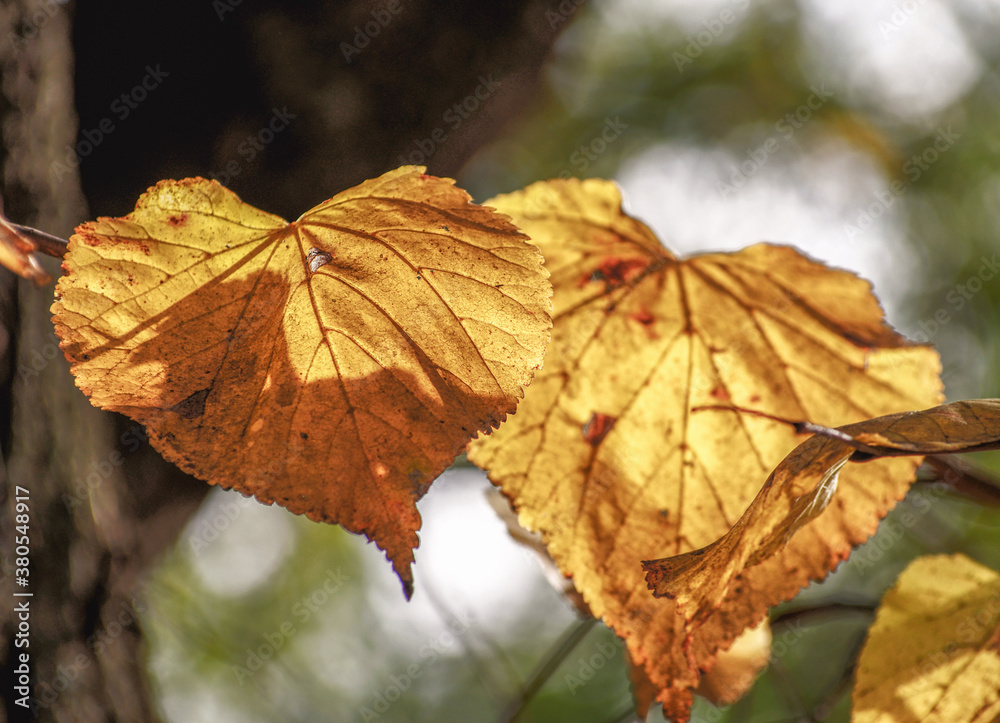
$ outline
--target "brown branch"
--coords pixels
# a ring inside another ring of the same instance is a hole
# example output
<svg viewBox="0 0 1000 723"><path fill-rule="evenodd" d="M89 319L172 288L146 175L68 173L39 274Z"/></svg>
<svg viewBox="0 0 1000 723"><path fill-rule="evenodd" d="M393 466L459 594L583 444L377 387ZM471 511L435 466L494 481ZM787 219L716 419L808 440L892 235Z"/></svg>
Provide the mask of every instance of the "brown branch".
<svg viewBox="0 0 1000 723"><path fill-rule="evenodd" d="M929 455L924 458L924 463L934 470L939 480L949 485L957 491L980 503L994 507L1000 507L1000 479L983 469L969 463L956 455Z"/></svg>
<svg viewBox="0 0 1000 723"><path fill-rule="evenodd" d="M61 258L65 255L68 241L30 227L12 223L0 211L0 264L22 277L30 280L40 287L52 282L51 275L42 267L36 255L36 251Z"/></svg>
<svg viewBox="0 0 1000 723"><path fill-rule="evenodd" d="M510 702L497 719L497 723L512 723L520 719L526 707L568 656L587 635L597 622L596 618L591 617L577 620L548 653L546 657L525 682L519 695Z"/></svg>
<svg viewBox="0 0 1000 723"><path fill-rule="evenodd" d="M6 225L14 229L21 237L29 240L34 243L37 250L49 256L63 259L67 251L68 244L67 240L30 227L6 221Z"/></svg>

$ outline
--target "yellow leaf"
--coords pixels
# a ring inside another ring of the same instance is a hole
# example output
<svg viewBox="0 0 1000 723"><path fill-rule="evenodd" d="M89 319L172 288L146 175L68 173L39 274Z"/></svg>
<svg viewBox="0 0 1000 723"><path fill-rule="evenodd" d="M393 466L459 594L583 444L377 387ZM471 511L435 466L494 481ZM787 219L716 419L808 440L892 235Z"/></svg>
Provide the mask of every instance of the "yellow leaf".
<svg viewBox="0 0 1000 723"><path fill-rule="evenodd" d="M884 597L860 657L853 699L853 723L988 723L1000 719L1000 575L962 555L938 555L916 559L904 571L893 588Z"/></svg>
<svg viewBox="0 0 1000 723"><path fill-rule="evenodd" d="M554 331L544 370L535 379L516 415L497 432L472 442L470 455L511 498L525 528L541 532L552 556L594 612L626 640L633 663L643 666L672 720L687 720L692 692L719 650L764 618L768 606L792 596L812 578L820 577L874 531L878 520L907 490L917 462L904 459L875 462L840 482L856 490L840 508L807 526L787 551L754 569L759 578L734 586L734 605L702 626L689 641L674 602L651 596L638 561L701 548L725 534L746 510L761 482L797 443L795 431L775 421L711 407L739 406L782 417L837 425L902 410L927 407L940 401L939 361L933 349L911 345L887 327L868 283L846 272L831 270L788 247L759 244L734 254L707 254L680 261L664 248L646 226L622 213L620 194L610 181L548 181L488 202L510 216L542 248L554 287Z"/></svg>
<svg viewBox="0 0 1000 723"><path fill-rule="evenodd" d="M836 492L838 474L847 461L868 461L881 457L926 454L957 453L995 448L1000 441L1000 400L987 399L951 403L927 410L889 415L820 432L794 449L772 473L746 512L728 533L707 547L665 559L643 562L647 581L655 595L674 598L687 620L702 620L721 607L734 581L749 568L776 554L786 546L796 531L823 512Z"/></svg>
<svg viewBox="0 0 1000 723"><path fill-rule="evenodd" d="M713 668L704 674L696 691L701 696L717 706L725 706L734 703L746 694L770 661L772 638L770 623L766 618L756 627L745 630L728 649L719 652Z"/></svg>
<svg viewBox="0 0 1000 723"><path fill-rule="evenodd" d="M500 423L512 410L542 359L548 338L550 289L538 250L502 216L475 204L449 180L423 175L419 167L403 167L333 197L291 223L247 205L218 183L200 178L162 182L145 193L130 216L85 223L71 240L53 311L56 329L78 385L98 407L123 413L147 425L151 443L169 460L197 477L368 536L386 551L409 596L412 590L411 564L420 521L415 503L471 437Z"/></svg>

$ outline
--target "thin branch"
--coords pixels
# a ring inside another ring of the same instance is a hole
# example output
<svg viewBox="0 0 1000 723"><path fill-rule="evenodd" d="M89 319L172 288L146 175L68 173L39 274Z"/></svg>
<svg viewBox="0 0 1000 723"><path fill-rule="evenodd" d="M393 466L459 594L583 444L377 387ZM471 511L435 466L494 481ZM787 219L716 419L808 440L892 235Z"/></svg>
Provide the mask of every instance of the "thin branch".
<svg viewBox="0 0 1000 723"><path fill-rule="evenodd" d="M566 658L586 636L597 622L596 618L591 617L581 620L569 629L541 663L532 673L522 687L520 695L509 703L497 719L497 723L513 723L520 718L529 703L551 677Z"/></svg>
<svg viewBox="0 0 1000 723"><path fill-rule="evenodd" d="M477 677L489 696L497 703L501 700L501 687L494 678L493 674L488 665L483 661L478 653L463 635L455 636L465 653L466 659L470 660ZM424 589L432 608L446 628L450 627L448 622L460 620L459 616L451 609L437 593L433 580L427 579L424 583ZM482 631L472 631L470 625L470 635L477 635L484 640L498 659L508 662L496 644Z"/></svg>
<svg viewBox="0 0 1000 723"><path fill-rule="evenodd" d="M64 239L30 227L14 223L7 221L6 224L17 232L22 238L26 238L33 242L37 250L47 255L58 258L64 258L67 251L68 241Z"/></svg>
<svg viewBox="0 0 1000 723"><path fill-rule="evenodd" d="M851 615L859 615L872 616L876 613L877 603L869 605L857 604L830 603L813 607L802 608L784 613L774 618L771 622L772 629L778 627L800 625L804 623L811 624L819 624Z"/></svg>
<svg viewBox="0 0 1000 723"><path fill-rule="evenodd" d="M40 252L61 258L65 255L68 242L62 239L29 227L11 223L0 210L0 264L22 277L30 280L38 286L43 286L51 282L51 276L41 265L35 253Z"/></svg>
<svg viewBox="0 0 1000 723"><path fill-rule="evenodd" d="M969 463L954 455L928 455L924 460L925 464L932 468L938 474L938 479L950 485L957 491L971 498L980 503L994 507L1000 507L1000 480L988 471Z"/></svg>
<svg viewBox="0 0 1000 723"><path fill-rule="evenodd" d="M841 430L820 425L807 421L798 421L785 419L762 411L728 405L702 405L691 408L691 412L706 411L729 411L756 416L787 425L792 426L797 434L814 434L824 436L841 441L862 453L878 457L899 455L906 456L917 454L909 451L904 452L888 451L881 449L876 449L857 440Z"/></svg>

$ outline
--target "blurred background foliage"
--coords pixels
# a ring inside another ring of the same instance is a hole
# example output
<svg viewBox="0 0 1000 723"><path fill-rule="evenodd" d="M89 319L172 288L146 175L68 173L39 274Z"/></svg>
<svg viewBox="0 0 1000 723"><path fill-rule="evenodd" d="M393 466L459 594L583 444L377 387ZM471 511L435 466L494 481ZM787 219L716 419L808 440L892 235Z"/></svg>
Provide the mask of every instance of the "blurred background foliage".
<svg viewBox="0 0 1000 723"><path fill-rule="evenodd" d="M677 254L736 249L762 239L787 243L871 279L896 329L940 348L948 399L1000 396L1000 86L997 70L1000 3L988 0L869 2L694 0L568 0L534 20L561 32L535 101L462 169L457 180L480 201L552 176L608 177L621 183L629 211L645 220ZM528 550L513 542L486 499L489 485L479 472L459 465L437 482L420 506L424 519L414 602L407 604L381 555L361 539L216 490L145 586L149 667L163 716L169 721L493 721L517 708L527 686L534 690L519 711L519 721L631 721L629 683L620 647L607 629L580 621ZM941 488L929 471L873 538L827 580L772 611L775 646L768 669L744 699L722 711L699 699L693 721L849 720L852 668L881 595L910 560L927 553L959 551L1000 570L1000 513L994 505ZM997 456L977 455L973 461L1000 474ZM898 521L906 510L918 520L907 528ZM567 634L577 646L558 656Z"/></svg>

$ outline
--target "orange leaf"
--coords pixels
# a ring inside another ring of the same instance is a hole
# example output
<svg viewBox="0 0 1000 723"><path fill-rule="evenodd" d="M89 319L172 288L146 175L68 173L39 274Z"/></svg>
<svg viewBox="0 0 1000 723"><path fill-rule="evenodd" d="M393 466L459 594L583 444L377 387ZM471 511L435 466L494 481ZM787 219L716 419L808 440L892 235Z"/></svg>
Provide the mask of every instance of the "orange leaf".
<svg viewBox="0 0 1000 723"><path fill-rule="evenodd" d="M498 424L511 412L542 359L548 336L549 286L539 253L503 216L475 204L449 180L423 175L420 168L404 167L335 196L291 223L249 206L217 183L199 178L162 182L145 193L129 216L83 224L71 241L53 310L56 329L78 385L96 406L123 413L147 425L152 443L167 459L200 478L368 536L387 553L409 596L412 590L411 566L420 520L415 503L471 437Z"/></svg>
<svg viewBox="0 0 1000 723"><path fill-rule="evenodd" d="M859 723L889 723L919 721L930 723L991 723L1000 719L1000 575L962 555L937 555L917 559L904 570L894 587L885 595L860 656L853 699L852 721Z"/></svg>
<svg viewBox="0 0 1000 723"><path fill-rule="evenodd" d="M866 461L880 457L964 452L995 448L1000 441L1000 400L971 400L948 404L924 411L893 414L821 432L798 446L771 474L753 502L733 528L717 541L704 548L665 559L643 562L647 581L655 595L673 598L686 618L700 622L722 606L734 581L749 568L776 554L786 546L795 532L824 511L836 491L838 474L846 461Z"/></svg>
<svg viewBox="0 0 1000 723"><path fill-rule="evenodd" d="M681 261L664 248L646 226L622 213L620 195L611 181L548 181L489 201L517 223L541 248L554 285L554 326L550 353L515 416L496 432L473 441L469 454L511 498L525 528L540 532L562 572L571 578L591 609L627 641L632 660L643 667L673 720L686 720L693 690L719 650L762 619L769 605L794 595L810 578L819 577L874 531L878 520L909 487L916 462L908 459L876 462L857 474L864 501L828 517L833 528L807 537L813 547L798 547L754 582L740 607L702 627L685 648L684 622L672 601L652 597L638 561L703 547L727 532L754 498L761 480L798 444L794 430L773 420L693 407L734 405L792 419L806 418L837 425L906 409L925 407L940 401L939 361L933 349L911 345L887 327L868 283L846 272L831 270L788 247L760 244L734 254L708 254Z"/></svg>

